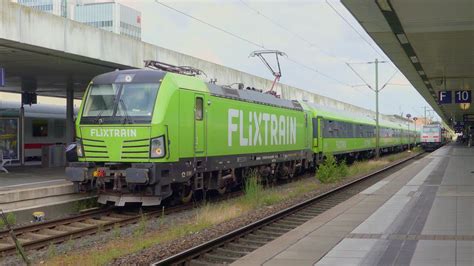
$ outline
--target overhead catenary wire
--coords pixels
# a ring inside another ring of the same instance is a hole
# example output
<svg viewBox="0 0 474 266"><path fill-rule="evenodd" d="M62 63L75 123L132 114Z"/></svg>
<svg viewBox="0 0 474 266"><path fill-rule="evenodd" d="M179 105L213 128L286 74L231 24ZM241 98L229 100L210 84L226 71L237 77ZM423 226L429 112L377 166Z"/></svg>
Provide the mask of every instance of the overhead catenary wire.
<svg viewBox="0 0 474 266"><path fill-rule="evenodd" d="M384 58L386 58L386 56L382 53L372 44L365 38L362 35L344 16L327 0L325 0L325 1L330 8L348 25L349 25L352 30L367 44L380 56Z"/></svg>
<svg viewBox="0 0 474 266"><path fill-rule="evenodd" d="M381 90L386 87L389 83L395 76L398 72L398 70L395 70L394 72L386 82L382 86L380 90Z"/></svg>
<svg viewBox="0 0 474 266"><path fill-rule="evenodd" d="M166 4L157 0L155 0L155 3L159 4L165 7L181 14L185 16L217 30L225 33L233 37L250 44L263 49L267 48L263 45L233 33L222 28L214 25L203 20L188 14L180 10Z"/></svg>
<svg viewBox="0 0 474 266"><path fill-rule="evenodd" d="M346 64L359 79L364 82L367 87L372 90L374 90L366 80L356 71L355 70L349 63L346 63Z"/></svg>
<svg viewBox="0 0 474 266"><path fill-rule="evenodd" d="M300 40L306 43L311 47L315 47L318 48L321 52L330 57L332 57L342 61L342 60L332 53L329 52L322 48L318 45L313 42L312 42L301 35L293 31L287 27L279 23L259 10L253 7L244 1L240 0L241 3L249 9L253 11L259 15L260 16L264 18L271 23L289 33Z"/></svg>
<svg viewBox="0 0 474 266"><path fill-rule="evenodd" d="M262 44L260 44L249 39L243 37L239 35L217 26L201 19L191 15L178 9L168 5L160 1L156 0L154 2L160 5L172 10L185 16L201 23L235 38L259 48L268 49ZM326 78L334 81L340 84L345 86L352 87L351 85L345 82L340 81L340 80L322 72L312 67L297 61L288 57L287 59L297 65L320 75Z"/></svg>
<svg viewBox="0 0 474 266"><path fill-rule="evenodd" d="M334 81L340 84L346 86L351 87L353 86L349 84L333 77L326 74L316 69L301 63L288 57L287 60L294 63L295 64L312 71L317 73L322 76L326 77L326 78Z"/></svg>

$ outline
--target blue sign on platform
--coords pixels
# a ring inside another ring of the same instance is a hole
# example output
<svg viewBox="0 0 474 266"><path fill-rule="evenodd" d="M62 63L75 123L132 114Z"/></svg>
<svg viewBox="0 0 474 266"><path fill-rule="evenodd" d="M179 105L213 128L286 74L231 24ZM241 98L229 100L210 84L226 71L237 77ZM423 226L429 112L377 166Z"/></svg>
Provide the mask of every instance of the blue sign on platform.
<svg viewBox="0 0 474 266"><path fill-rule="evenodd" d="M470 90L468 91L455 91L455 103L471 103L471 92Z"/></svg>
<svg viewBox="0 0 474 266"><path fill-rule="evenodd" d="M0 68L0 87L6 86L5 85L5 73L4 68Z"/></svg>
<svg viewBox="0 0 474 266"><path fill-rule="evenodd" d="M439 103L440 104L448 104L452 103L452 92L450 91L439 91L438 95Z"/></svg>

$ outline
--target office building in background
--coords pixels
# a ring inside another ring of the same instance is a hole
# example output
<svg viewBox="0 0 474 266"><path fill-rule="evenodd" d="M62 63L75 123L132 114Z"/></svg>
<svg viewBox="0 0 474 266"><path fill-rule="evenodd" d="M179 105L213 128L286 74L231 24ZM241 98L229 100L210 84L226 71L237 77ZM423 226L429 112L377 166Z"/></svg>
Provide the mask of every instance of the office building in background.
<svg viewBox="0 0 474 266"><path fill-rule="evenodd" d="M109 31L136 39L141 41L141 12L116 2L112 0L108 1L80 0L14 0L14 2L45 12L71 19L91 26Z"/></svg>
<svg viewBox="0 0 474 266"><path fill-rule="evenodd" d="M99 28L110 31L136 39L141 40L141 12L113 1L109 2L95 2L79 4L75 5L74 20Z"/></svg>
<svg viewBox="0 0 474 266"><path fill-rule="evenodd" d="M22 5L30 7L34 9L60 16L68 18L68 0L16 0L18 1L13 1Z"/></svg>

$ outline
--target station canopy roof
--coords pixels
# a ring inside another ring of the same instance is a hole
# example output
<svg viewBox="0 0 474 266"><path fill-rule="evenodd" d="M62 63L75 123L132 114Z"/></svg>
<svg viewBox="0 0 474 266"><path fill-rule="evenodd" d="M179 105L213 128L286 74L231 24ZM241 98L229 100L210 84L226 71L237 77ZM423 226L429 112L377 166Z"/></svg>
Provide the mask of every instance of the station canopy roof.
<svg viewBox="0 0 474 266"><path fill-rule="evenodd" d="M439 115L450 125L455 121L463 121L464 115L472 114L474 117L474 107L472 106L466 110L461 109L460 104L455 104L455 91L470 90L474 85L474 1L470 0L348 0L342 0L342 2L372 38ZM439 91L452 91L452 104L439 104Z"/></svg>
<svg viewBox="0 0 474 266"><path fill-rule="evenodd" d="M18 93L22 91L22 81L25 88L44 96L62 97L66 97L66 86L71 78L75 92L75 98L81 98L87 85L94 76L106 72L112 71L123 66L90 58L73 55L41 47L36 47L31 45L0 39L0 66L5 69L7 87L0 88L1 91L12 92Z"/></svg>

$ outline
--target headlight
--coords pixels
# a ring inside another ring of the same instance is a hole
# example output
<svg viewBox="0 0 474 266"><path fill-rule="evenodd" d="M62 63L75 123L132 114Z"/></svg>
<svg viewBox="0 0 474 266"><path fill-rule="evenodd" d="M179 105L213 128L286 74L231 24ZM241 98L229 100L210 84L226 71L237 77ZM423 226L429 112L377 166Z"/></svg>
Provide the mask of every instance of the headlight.
<svg viewBox="0 0 474 266"><path fill-rule="evenodd" d="M150 157L153 158L159 158L164 157L165 153L164 136L160 136L160 137L152 139L151 141L150 152Z"/></svg>
<svg viewBox="0 0 474 266"><path fill-rule="evenodd" d="M83 157L83 154L82 141L78 140L77 142L76 140L76 146L77 156L79 157Z"/></svg>

